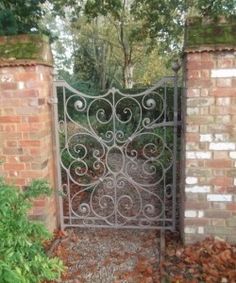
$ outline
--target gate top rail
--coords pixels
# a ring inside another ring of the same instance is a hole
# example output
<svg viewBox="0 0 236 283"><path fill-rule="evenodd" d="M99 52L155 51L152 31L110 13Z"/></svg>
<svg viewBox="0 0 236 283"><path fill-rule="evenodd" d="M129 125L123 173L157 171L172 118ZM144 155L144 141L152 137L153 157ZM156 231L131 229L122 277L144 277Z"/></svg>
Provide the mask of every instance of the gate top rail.
<svg viewBox="0 0 236 283"><path fill-rule="evenodd" d="M105 93L101 95L95 95L97 96L86 94L76 89L69 85L66 81L62 80L55 80L54 82L54 86L57 87L64 87L70 91L74 93L84 97L93 99L95 98L97 99L106 97L110 94L113 93L117 93L123 96L139 97L150 93L158 88L162 87L164 83L173 82L177 78L174 76L165 76L167 77L163 77L162 79L152 86L144 91L137 93L125 93L121 92L118 88L113 87L111 88Z"/></svg>

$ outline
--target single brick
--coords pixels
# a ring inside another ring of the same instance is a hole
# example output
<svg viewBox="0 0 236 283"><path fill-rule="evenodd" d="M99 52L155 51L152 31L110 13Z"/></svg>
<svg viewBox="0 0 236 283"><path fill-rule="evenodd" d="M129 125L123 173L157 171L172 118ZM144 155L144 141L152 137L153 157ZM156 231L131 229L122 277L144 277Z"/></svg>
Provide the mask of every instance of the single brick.
<svg viewBox="0 0 236 283"><path fill-rule="evenodd" d="M206 160L205 162L205 166L211 168L231 168L232 166L232 161L230 160L223 160L219 159L221 160Z"/></svg>
<svg viewBox="0 0 236 283"><path fill-rule="evenodd" d="M26 147L39 147L41 145L41 141L39 140L22 140L19 142L21 146Z"/></svg>
<svg viewBox="0 0 236 283"><path fill-rule="evenodd" d="M217 63L218 66L220 70L220 68L229 68L234 67L234 59L232 58L220 58Z"/></svg>
<svg viewBox="0 0 236 283"><path fill-rule="evenodd" d="M198 193L209 193L211 191L211 187L209 186L199 186L195 185L197 186L185 187L185 192Z"/></svg>
<svg viewBox="0 0 236 283"><path fill-rule="evenodd" d="M222 132L227 132L229 131L227 127L225 125L229 124L231 121L231 115L218 115L216 116L215 117L215 124L213 126L220 128L220 127L225 129L222 130Z"/></svg>
<svg viewBox="0 0 236 283"><path fill-rule="evenodd" d="M231 159L236 159L236 151L234 151L232 152L229 153Z"/></svg>
<svg viewBox="0 0 236 283"><path fill-rule="evenodd" d="M209 96L209 89L205 88L201 88L201 95L202 97L206 97Z"/></svg>
<svg viewBox="0 0 236 283"><path fill-rule="evenodd" d="M207 199L208 201L219 202L231 202L232 200L232 195L224 194L209 194L207 195Z"/></svg>
<svg viewBox="0 0 236 283"><path fill-rule="evenodd" d="M211 77L214 78L227 78L236 77L236 68L231 68L227 69L223 68L225 69L212 69L211 72Z"/></svg>
<svg viewBox="0 0 236 283"><path fill-rule="evenodd" d="M236 143L224 142L226 143L220 142L216 143L210 143L209 149L212 150L235 150L236 146Z"/></svg>
<svg viewBox="0 0 236 283"><path fill-rule="evenodd" d="M199 108L197 107L188 107L187 110L187 115L189 116L194 115L198 115L199 113Z"/></svg>
<svg viewBox="0 0 236 283"><path fill-rule="evenodd" d="M198 234L204 234L204 227L201 226L197 228L199 229L197 230Z"/></svg>
<svg viewBox="0 0 236 283"><path fill-rule="evenodd" d="M200 137L200 142L210 142L214 139L213 138L212 134L201 134Z"/></svg>
<svg viewBox="0 0 236 283"><path fill-rule="evenodd" d="M186 132L189 133L195 133L199 132L199 126L197 125L187 125L186 128Z"/></svg>
<svg viewBox="0 0 236 283"><path fill-rule="evenodd" d="M199 134L197 133L186 133L186 139L185 137L186 142L198 142L199 140Z"/></svg>
<svg viewBox="0 0 236 283"><path fill-rule="evenodd" d="M220 88L215 88L215 90L214 88L210 94L211 95L217 97L234 97L235 95L235 90L233 89L224 88L223 90L223 88L219 89Z"/></svg>
<svg viewBox="0 0 236 283"><path fill-rule="evenodd" d="M215 99L211 97L212 98L191 98L187 99L187 106L194 107L200 107L213 105L215 103Z"/></svg>
<svg viewBox="0 0 236 283"><path fill-rule="evenodd" d="M209 151L205 152L197 151L188 151L190 152L186 152L186 158L189 159L211 159L212 155L213 154Z"/></svg>
<svg viewBox="0 0 236 283"><path fill-rule="evenodd" d="M229 97L218 97L220 98L216 98L216 105L223 106L229 106L231 102L231 98Z"/></svg>
<svg viewBox="0 0 236 283"><path fill-rule="evenodd" d="M200 95L200 88L195 88L197 89L193 88L189 88L188 90L187 88L187 97L199 97Z"/></svg>
<svg viewBox="0 0 236 283"><path fill-rule="evenodd" d="M197 217L197 211L195 210L185 210L185 217L193 218Z"/></svg>
<svg viewBox="0 0 236 283"><path fill-rule="evenodd" d="M230 78L218 78L216 82L216 85L219 87L231 87L232 85L232 79Z"/></svg>
<svg viewBox="0 0 236 283"><path fill-rule="evenodd" d="M16 170L20 171L18 170L24 170L25 168L25 164L23 163L16 163L8 164L10 163L5 163L4 165L4 169L8 171L8 170L12 170L12 171Z"/></svg>
<svg viewBox="0 0 236 283"><path fill-rule="evenodd" d="M20 116L16 116L10 115L12 116L0 116L0 123L19 123L21 122L21 118Z"/></svg>
<svg viewBox="0 0 236 283"><path fill-rule="evenodd" d="M200 218L204 217L204 211L203 210L199 210L198 213L198 217Z"/></svg>
<svg viewBox="0 0 236 283"><path fill-rule="evenodd" d="M186 180L186 184L191 185L199 183L198 182L198 178L196 177L187 177Z"/></svg>
<svg viewBox="0 0 236 283"><path fill-rule="evenodd" d="M197 227L196 229L196 227L188 226L184 228L184 232L187 234L195 234L196 232Z"/></svg>
<svg viewBox="0 0 236 283"><path fill-rule="evenodd" d="M233 179L229 177L225 176L218 176L213 178L212 178L209 183L212 185L224 187L227 187L232 186L233 182Z"/></svg>
<svg viewBox="0 0 236 283"><path fill-rule="evenodd" d="M229 138L229 134L215 134L214 137L214 141L217 142L226 142Z"/></svg>

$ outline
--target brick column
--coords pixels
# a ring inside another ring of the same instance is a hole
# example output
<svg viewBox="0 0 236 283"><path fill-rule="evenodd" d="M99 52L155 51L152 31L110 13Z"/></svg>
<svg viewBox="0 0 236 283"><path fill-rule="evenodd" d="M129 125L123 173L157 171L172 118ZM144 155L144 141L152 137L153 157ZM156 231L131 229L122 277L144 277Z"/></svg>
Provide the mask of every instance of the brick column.
<svg viewBox="0 0 236 283"><path fill-rule="evenodd" d="M199 21L190 23L187 29L185 54L186 72L186 100L185 173L185 209L184 236L186 242L192 242L210 235L220 237L236 243L236 40L235 36L236 20L229 23L209 23L205 24L198 19Z"/></svg>
<svg viewBox="0 0 236 283"><path fill-rule="evenodd" d="M20 187L24 187L33 179L47 179L53 186L54 182L53 156L52 145L52 120L51 109L48 103L48 99L51 95L52 87L52 58L50 49L47 38L38 35L30 36L24 36L4 37L0 37L0 158L1 162L0 167L0 173L8 183L13 183ZM44 222L51 231L56 227L56 220L55 197L36 200L33 208L31 212L33 218L38 219Z"/></svg>

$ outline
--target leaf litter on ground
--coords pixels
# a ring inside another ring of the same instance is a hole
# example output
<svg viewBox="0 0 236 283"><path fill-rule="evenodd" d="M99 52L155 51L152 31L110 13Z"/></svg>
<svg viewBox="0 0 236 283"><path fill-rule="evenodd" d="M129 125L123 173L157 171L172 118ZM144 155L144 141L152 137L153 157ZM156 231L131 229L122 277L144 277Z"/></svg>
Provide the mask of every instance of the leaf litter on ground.
<svg viewBox="0 0 236 283"><path fill-rule="evenodd" d="M166 233L166 243L165 258L160 262L154 259L135 255L126 251L113 252L103 262L105 269L112 261L116 261L116 264L120 264L129 257L136 256L136 263L130 271L118 273L116 270L116 276L112 282L104 282L107 283L188 283L236 283L236 246L216 237L209 237L199 242L184 246L180 243L178 233ZM74 269L70 267L76 263L78 267L82 261L87 260L82 258L78 251L73 247L80 239L80 235L72 229L65 231L55 231L54 238L51 242L47 242L45 245L47 252L50 256L57 256L61 259L67 267L67 271L63 275L61 282L82 283L88 282L82 278L82 269ZM96 262L90 268L90 272L96 272ZM152 240L147 242L146 246L152 246Z"/></svg>

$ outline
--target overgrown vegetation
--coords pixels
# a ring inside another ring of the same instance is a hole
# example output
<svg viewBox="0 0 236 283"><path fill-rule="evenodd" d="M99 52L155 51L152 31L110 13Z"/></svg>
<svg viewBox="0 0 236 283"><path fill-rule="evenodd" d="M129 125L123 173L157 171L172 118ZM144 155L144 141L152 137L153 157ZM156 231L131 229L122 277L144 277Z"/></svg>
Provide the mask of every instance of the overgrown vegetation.
<svg viewBox="0 0 236 283"><path fill-rule="evenodd" d="M228 17L236 14L235 0L186 0L169 1L165 0L121 0L88 0L84 1L54 0L53 4L52 13L59 15L62 20L65 30L62 34L67 33L69 41L65 41L65 36L59 36L60 40L55 44L55 50L57 55L56 62L60 62L59 70L62 77L67 79L70 84L76 80L80 82L85 82L93 88L100 90L109 89L111 86L129 88L156 83L160 77L172 74L170 66L173 59L180 56L183 47L185 22L187 17L197 16L215 20L223 16ZM71 65L71 76L66 76L67 72L64 67L68 65L69 60ZM64 56L69 48L73 56ZM52 27L53 18L47 20Z"/></svg>
<svg viewBox="0 0 236 283"><path fill-rule="evenodd" d="M27 0L0 0L0 35L11 35L22 34L26 33L39 32L48 33L48 31L40 25L40 21L44 13L42 6L42 4L46 2L46 0L33 0L35 1Z"/></svg>
<svg viewBox="0 0 236 283"><path fill-rule="evenodd" d="M69 83L78 82L80 86L97 91L106 90L112 86L128 88L155 83L158 78L171 73L170 61L180 55L183 44L185 20L189 16L197 16L216 19L222 16L228 17L236 14L235 0L212 0L208 1L202 0L178 0L174 1L162 0L123 0L83 0L79 1L65 0L54 0L50 1L42 0L27 1L23 0L1 0L0 5L0 35L10 35L37 32L49 34L51 38L56 38L54 46L54 56L57 67L60 73Z"/></svg>
<svg viewBox="0 0 236 283"><path fill-rule="evenodd" d="M43 247L43 242L51 237L50 233L46 229L42 224L29 221L27 213L31 206L31 200L40 196L49 196L51 193L51 189L47 182L40 180L35 180L28 186L26 190L22 191L11 185L6 184L1 178L0 181L0 264L0 283L38 283L44 280L53 280L59 278L61 273L63 270L63 263L57 258L49 258L46 254Z"/></svg>

